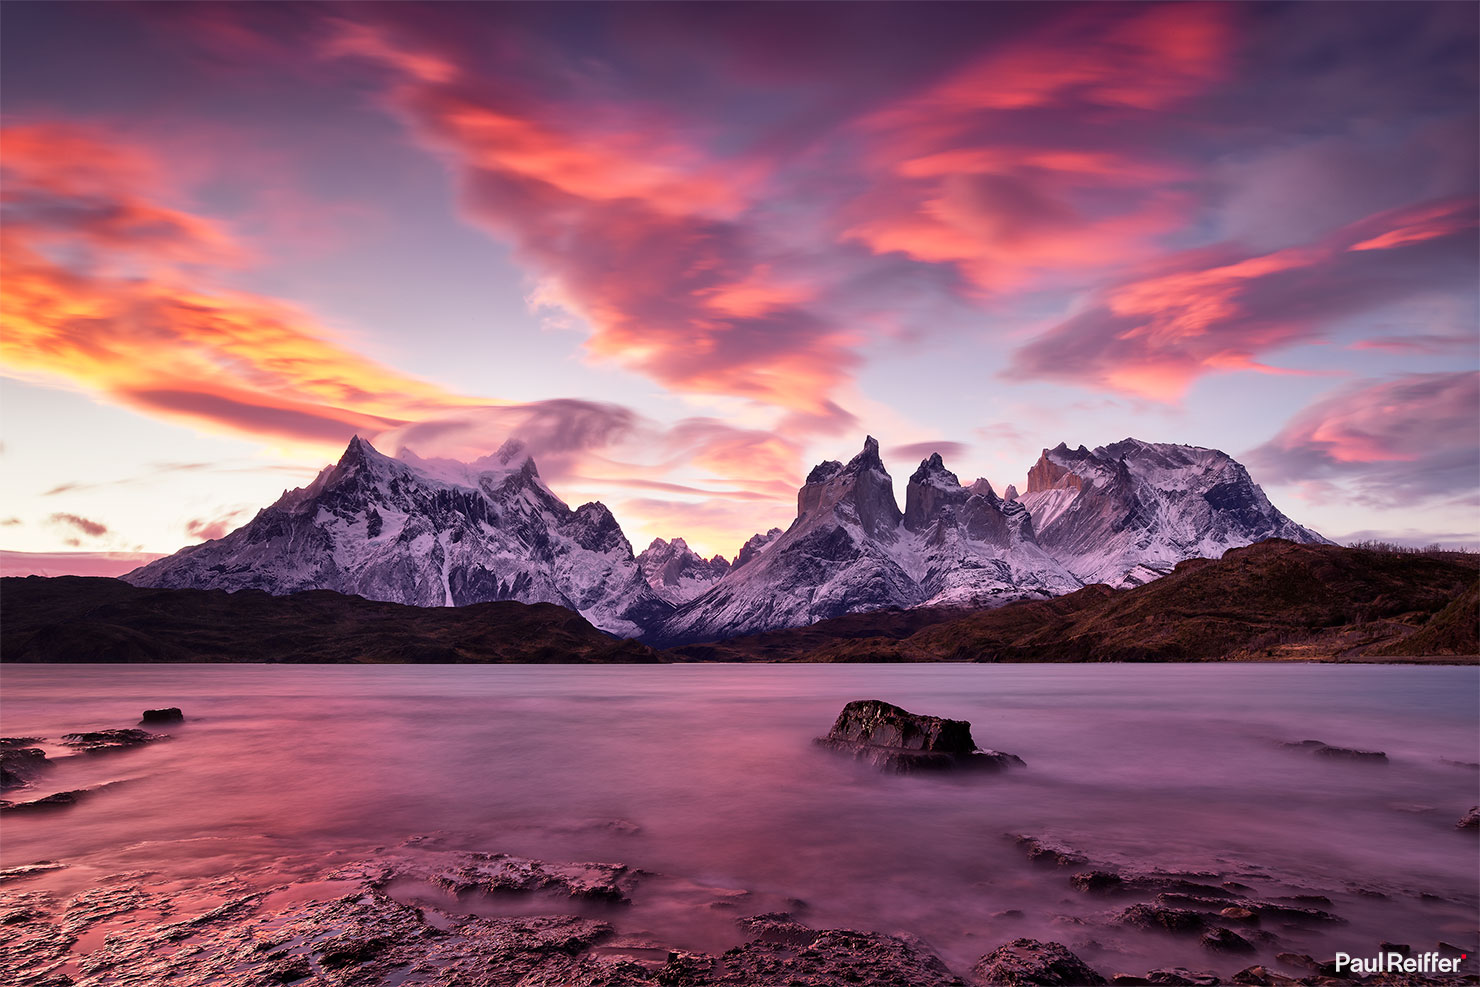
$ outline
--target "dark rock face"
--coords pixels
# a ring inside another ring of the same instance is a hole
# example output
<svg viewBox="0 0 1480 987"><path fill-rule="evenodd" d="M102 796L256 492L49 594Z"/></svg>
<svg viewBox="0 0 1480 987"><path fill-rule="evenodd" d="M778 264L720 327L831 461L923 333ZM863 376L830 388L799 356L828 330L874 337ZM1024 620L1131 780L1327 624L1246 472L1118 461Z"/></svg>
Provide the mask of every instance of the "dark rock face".
<svg viewBox="0 0 1480 987"><path fill-rule="evenodd" d="M1053 942L1046 943L1027 938L1019 938L998 948L980 959L973 969L973 976L979 983L996 987L1029 987L1061 985L1068 987L1105 984L1106 980L1061 944Z"/></svg>
<svg viewBox="0 0 1480 987"><path fill-rule="evenodd" d="M184 715L178 706L158 709L148 709L143 712L141 722L146 724L155 723L184 723Z"/></svg>
<svg viewBox="0 0 1480 987"><path fill-rule="evenodd" d="M969 722L932 716L918 715L879 700L857 700L846 705L827 736L815 739L817 744L864 760L884 770L898 773L959 768L999 769L1015 764L1020 766L1024 763L1014 755L978 750L971 736Z"/></svg>
<svg viewBox="0 0 1480 987"><path fill-rule="evenodd" d="M52 765L41 748L17 746L0 746L0 790L6 790L26 787L41 773ZM35 738L14 738L18 740L31 741Z"/></svg>
<svg viewBox="0 0 1480 987"><path fill-rule="evenodd" d="M63 743L84 753L93 754L141 746L165 738L147 731L131 728L67 734L63 738Z"/></svg>

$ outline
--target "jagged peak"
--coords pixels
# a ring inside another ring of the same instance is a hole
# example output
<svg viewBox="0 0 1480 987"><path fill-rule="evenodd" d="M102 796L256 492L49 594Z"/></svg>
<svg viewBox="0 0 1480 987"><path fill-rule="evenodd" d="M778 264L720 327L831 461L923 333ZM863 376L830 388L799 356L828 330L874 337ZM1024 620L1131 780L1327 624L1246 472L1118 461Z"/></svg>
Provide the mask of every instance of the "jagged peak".
<svg viewBox="0 0 1480 987"><path fill-rule="evenodd" d="M1010 502L1015 502L1020 495L1015 485L1009 484L1006 488L1003 495L1003 500ZM984 479L978 482L985 482Z"/></svg>
<svg viewBox="0 0 1480 987"><path fill-rule="evenodd" d="M670 543L660 537L655 537L648 546L644 550L642 554L655 553L660 553L666 551Z"/></svg>
<svg viewBox="0 0 1480 987"><path fill-rule="evenodd" d="M339 461L340 466L377 458L385 458L373 446L370 442L355 434L348 443Z"/></svg>
<svg viewBox="0 0 1480 987"><path fill-rule="evenodd" d="M528 459L527 446L523 441L516 437L509 437L500 447L494 455L498 462L507 466L515 459L523 454Z"/></svg>
<svg viewBox="0 0 1480 987"><path fill-rule="evenodd" d="M883 464L879 452L879 442L871 435L866 435L862 450L848 463L846 469L851 472L867 468L876 468L884 472Z"/></svg>
<svg viewBox="0 0 1480 987"><path fill-rule="evenodd" d="M834 460L828 460L818 464L808 475L806 480L806 484L824 483L831 479L843 470L844 466L841 462Z"/></svg>
<svg viewBox="0 0 1480 987"><path fill-rule="evenodd" d="M967 488L969 493L975 496L983 496L991 498L995 498L995 493L989 481L985 478L978 478ZM1008 490L1016 493L1015 488L1009 486Z"/></svg>
<svg viewBox="0 0 1480 987"><path fill-rule="evenodd" d="M923 460L918 468L909 479L910 483L917 484L934 483L931 485L954 487L960 486L959 479L956 474L946 468L940 453L933 453Z"/></svg>

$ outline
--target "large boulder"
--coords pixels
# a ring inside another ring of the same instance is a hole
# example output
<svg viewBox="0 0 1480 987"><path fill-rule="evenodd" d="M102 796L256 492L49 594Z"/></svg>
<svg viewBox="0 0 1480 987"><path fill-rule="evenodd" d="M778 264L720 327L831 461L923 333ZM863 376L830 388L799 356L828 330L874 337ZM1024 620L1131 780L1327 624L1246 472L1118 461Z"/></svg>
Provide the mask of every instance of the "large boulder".
<svg viewBox="0 0 1480 987"><path fill-rule="evenodd" d="M146 724L171 723L181 723L185 720L181 709L177 707L170 707L157 709L147 709L142 713L141 723Z"/></svg>
<svg viewBox="0 0 1480 987"><path fill-rule="evenodd" d="M1107 981L1060 943L1042 942L1027 938L1020 938L1001 946L981 958L973 969L973 977L978 983L992 987L1054 987L1058 985L1103 985Z"/></svg>
<svg viewBox="0 0 1480 987"><path fill-rule="evenodd" d="M913 713L879 700L858 700L847 704L826 736L814 740L818 745L853 756L883 770L899 773L964 768L999 770L1010 765L1023 765L1022 760L1014 755L978 749L972 737L969 722Z"/></svg>

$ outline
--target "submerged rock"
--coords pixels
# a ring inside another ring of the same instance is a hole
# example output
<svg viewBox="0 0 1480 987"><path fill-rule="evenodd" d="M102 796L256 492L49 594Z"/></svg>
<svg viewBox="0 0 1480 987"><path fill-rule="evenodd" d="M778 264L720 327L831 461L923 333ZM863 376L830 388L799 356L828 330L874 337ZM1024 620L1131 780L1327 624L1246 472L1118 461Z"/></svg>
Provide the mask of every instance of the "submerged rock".
<svg viewBox="0 0 1480 987"><path fill-rule="evenodd" d="M184 723L184 715L179 707L170 707L158 709L146 709L143 713L140 722L145 724L154 723Z"/></svg>
<svg viewBox="0 0 1480 987"><path fill-rule="evenodd" d="M1060 943L1019 938L1001 946L981 958L973 969L973 976L979 983L993 987L1024 987L1064 985L1102 985L1107 981Z"/></svg>
<svg viewBox="0 0 1480 987"><path fill-rule="evenodd" d="M1332 746L1316 740L1305 740L1299 742L1283 744L1288 749L1304 750L1320 757L1342 760L1377 762L1387 763L1386 752L1368 751Z"/></svg>
<svg viewBox="0 0 1480 987"><path fill-rule="evenodd" d="M1117 915L1117 920L1123 924L1152 929L1162 929L1174 932L1195 932L1203 930L1206 926L1206 921L1201 913L1191 910L1140 903L1129 906Z"/></svg>
<svg viewBox="0 0 1480 987"><path fill-rule="evenodd" d="M978 749L972 738L969 722L911 713L897 706L877 700L858 700L845 706L827 736L815 739L817 744L867 762L884 771L906 773L964 768L998 770L1012 765L1023 766L1023 761L1014 755Z"/></svg>
<svg viewBox="0 0 1480 987"><path fill-rule="evenodd" d="M0 812L13 812L55 809L69 807L76 804L81 799L90 793L87 789L60 792L41 798L19 803L5 802L0 802Z"/></svg>
<svg viewBox="0 0 1480 987"><path fill-rule="evenodd" d="M63 738L63 743L83 753L101 753L144 745L164 738L159 735L135 728L125 728L66 734Z"/></svg>
<svg viewBox="0 0 1480 987"><path fill-rule="evenodd" d="M1469 810L1467 814L1458 821L1455 828L1466 829L1473 829L1480 830L1480 804Z"/></svg>
<svg viewBox="0 0 1480 987"><path fill-rule="evenodd" d="M34 747L6 746L0 748L0 790L28 787L45 769L52 767L43 750Z"/></svg>

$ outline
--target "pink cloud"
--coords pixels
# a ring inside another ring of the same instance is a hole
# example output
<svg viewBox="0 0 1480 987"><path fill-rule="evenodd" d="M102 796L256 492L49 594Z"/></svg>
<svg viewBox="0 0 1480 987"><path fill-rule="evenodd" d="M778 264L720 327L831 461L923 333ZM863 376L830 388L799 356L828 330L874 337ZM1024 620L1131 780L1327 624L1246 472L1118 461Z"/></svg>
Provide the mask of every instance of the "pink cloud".
<svg viewBox="0 0 1480 987"><path fill-rule="evenodd" d="M1480 474L1480 422L1475 413L1480 404L1480 372L1413 374L1350 386L1319 400L1297 414L1278 435L1249 454L1246 460L1271 482L1349 483L1360 502L1380 506L1397 506L1459 496L1474 499L1476 474Z"/></svg>
<svg viewBox="0 0 1480 987"><path fill-rule="evenodd" d="M1432 288L1473 280L1477 210L1474 199L1459 199L1380 214L1336 232L1310 245L1243 257L1230 246L1187 253L1162 262L1163 271L1129 278L1100 291L1097 305L1057 325L1015 353L1012 374L1066 380L1162 401L1176 400L1200 375L1229 370L1292 373L1260 362L1259 355L1285 346L1321 340L1331 323L1341 316L1373 310ZM1385 241L1385 249L1351 247Z"/></svg>

